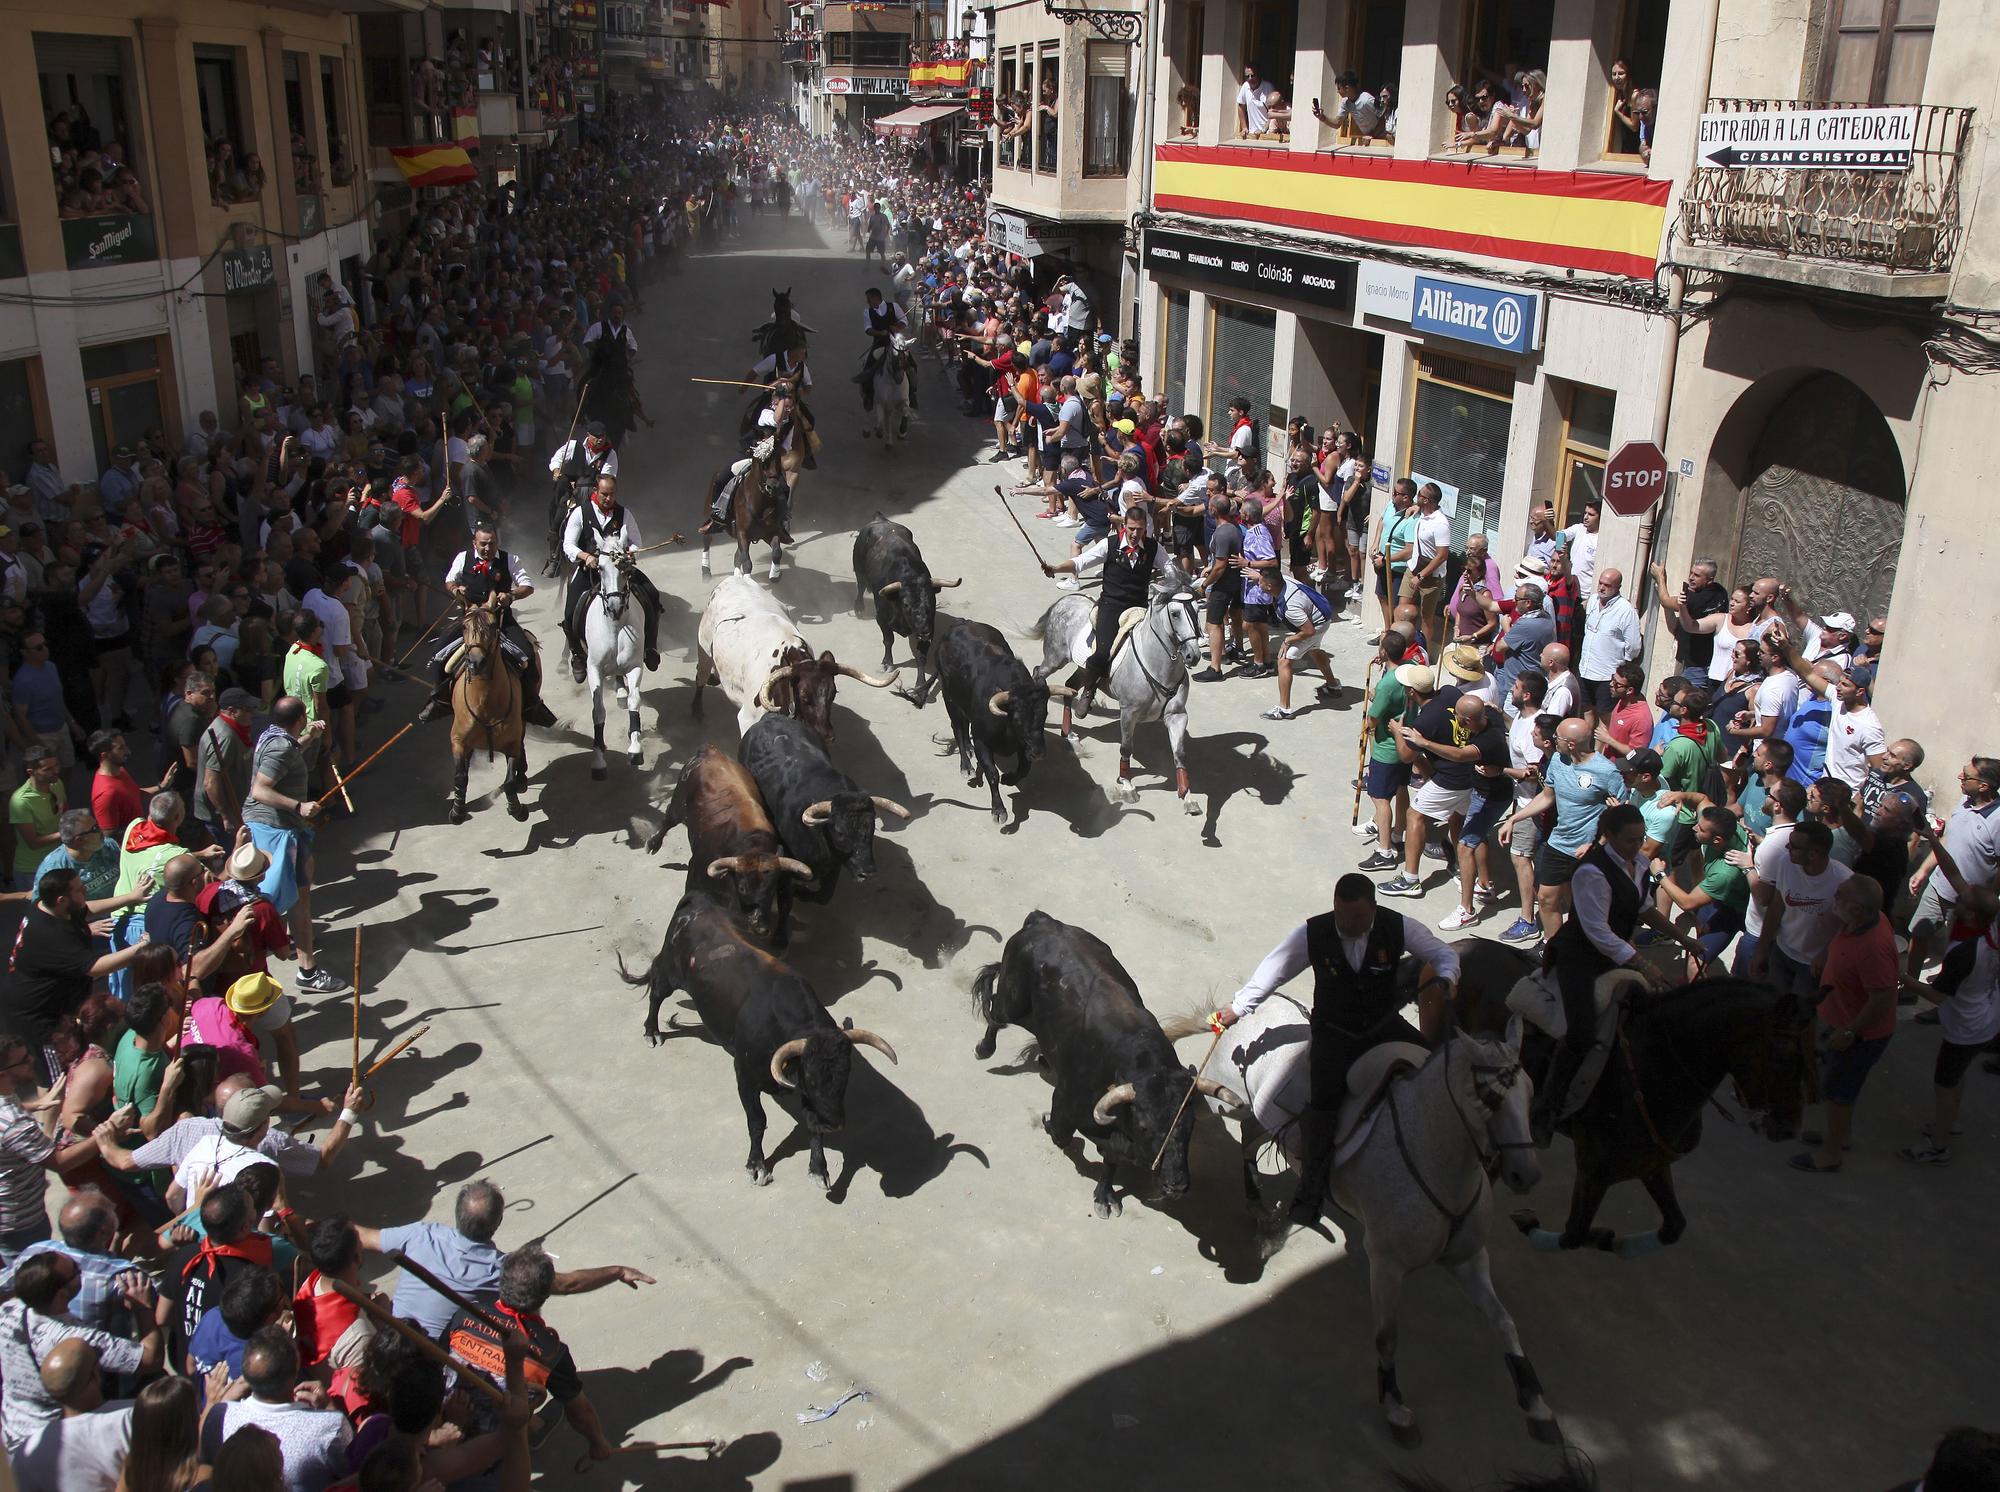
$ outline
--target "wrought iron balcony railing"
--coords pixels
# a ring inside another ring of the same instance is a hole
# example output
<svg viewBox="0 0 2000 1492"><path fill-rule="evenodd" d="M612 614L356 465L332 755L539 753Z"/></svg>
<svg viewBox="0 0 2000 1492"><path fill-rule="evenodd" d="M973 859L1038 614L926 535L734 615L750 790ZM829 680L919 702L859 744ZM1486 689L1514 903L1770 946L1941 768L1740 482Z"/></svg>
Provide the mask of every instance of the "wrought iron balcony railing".
<svg viewBox="0 0 2000 1492"><path fill-rule="evenodd" d="M1959 170L1973 110L1967 107L1918 105L1910 167L1901 171L1754 165L1698 166L1680 201L1682 239L1692 245L1768 253L1788 258L1812 259L1894 273L1939 274L1949 271L1961 237ZM1708 113L1750 113L1845 106L1781 100L1722 98L1707 101Z"/></svg>

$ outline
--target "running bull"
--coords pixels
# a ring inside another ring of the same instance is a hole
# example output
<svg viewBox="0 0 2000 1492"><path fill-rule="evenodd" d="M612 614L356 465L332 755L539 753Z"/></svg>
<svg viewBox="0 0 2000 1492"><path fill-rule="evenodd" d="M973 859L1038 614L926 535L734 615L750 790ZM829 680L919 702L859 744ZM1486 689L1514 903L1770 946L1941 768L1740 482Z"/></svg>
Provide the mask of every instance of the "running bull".
<svg viewBox="0 0 2000 1492"><path fill-rule="evenodd" d="M678 904L660 950L646 973L633 976L619 959L619 973L627 984L649 986L645 1037L656 1046L664 1040L657 1021L662 1003L678 989L689 993L706 1032L730 1053L751 1142L745 1169L755 1185L769 1184L772 1170L763 1153L764 1095L795 1098L810 1142L809 1174L822 1189L830 1185L822 1138L844 1127L846 1092L855 1046L870 1046L895 1063L897 1054L884 1038L862 1029L844 1030L834 1022L808 981L754 943L742 922L706 888L691 889Z"/></svg>
<svg viewBox="0 0 2000 1492"><path fill-rule="evenodd" d="M1041 758L1050 698L1070 698L1072 690L1034 677L1009 646L999 630L982 622L960 621L938 637L939 675L961 767L971 786L989 785L994 820L1004 826L1009 822L1001 800L1001 786L1024 781L1033 762ZM1003 775L995 769L995 754L1014 756L1016 767Z"/></svg>
<svg viewBox="0 0 2000 1492"><path fill-rule="evenodd" d="M699 623L693 715L702 718L705 685L713 679L738 709L739 734L745 734L764 713L776 711L804 722L829 746L835 739L832 711L836 678L845 675L876 689L894 684L894 675L872 675L839 663L829 650L816 657L782 604L749 576L731 575L716 585Z"/></svg>
<svg viewBox="0 0 2000 1492"><path fill-rule="evenodd" d="M879 514L858 531L852 553L856 585L855 612L860 613L864 594L872 594L883 642L882 667L892 668L893 637L900 635L910 640L918 674L909 696L921 704L927 692L927 670L932 652L938 590L960 586L963 577L941 582L933 578L909 529Z"/></svg>
<svg viewBox="0 0 2000 1492"><path fill-rule="evenodd" d="M684 767L662 823L648 842L647 854L656 854L667 833L678 824L687 825L689 844L687 891L711 886L727 894L733 908L756 936L776 949L787 944L792 898L797 881L811 879L811 867L785 854L749 770L706 744Z"/></svg>
<svg viewBox="0 0 2000 1492"><path fill-rule="evenodd" d="M765 714L743 737L737 758L750 771L787 852L811 868L814 890L797 893L820 904L831 899L843 867L864 881L874 873L873 842L877 812L908 820L910 811L885 797L867 795L832 764L820 739L808 726L780 714Z"/></svg>
<svg viewBox="0 0 2000 1492"><path fill-rule="evenodd" d="M974 985L975 1008L988 1025L973 1054L983 1061L993 1055L1001 1026L1020 1025L1035 1037L1056 1085L1044 1129L1060 1150L1079 1129L1104 1159L1093 1197L1093 1210L1101 1219L1123 1209L1113 1192L1113 1174L1119 1161L1157 1172L1161 1192L1170 1199L1183 1195L1189 1184L1188 1147L1196 1108L1191 1095L1227 1091L1178 1062L1173 1047L1140 998L1134 981L1104 942L1037 910L1007 942L1000 962L983 968Z"/></svg>

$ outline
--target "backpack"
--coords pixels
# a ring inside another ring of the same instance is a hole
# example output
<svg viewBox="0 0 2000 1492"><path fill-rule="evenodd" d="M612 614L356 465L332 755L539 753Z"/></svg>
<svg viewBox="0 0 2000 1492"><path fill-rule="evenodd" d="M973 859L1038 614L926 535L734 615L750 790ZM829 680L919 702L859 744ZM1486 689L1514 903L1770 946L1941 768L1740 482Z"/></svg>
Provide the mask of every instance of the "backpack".
<svg viewBox="0 0 2000 1492"><path fill-rule="evenodd" d="M1332 622L1336 615L1336 609L1331 601L1321 592L1306 582L1294 580L1294 584L1320 614L1323 624Z"/></svg>

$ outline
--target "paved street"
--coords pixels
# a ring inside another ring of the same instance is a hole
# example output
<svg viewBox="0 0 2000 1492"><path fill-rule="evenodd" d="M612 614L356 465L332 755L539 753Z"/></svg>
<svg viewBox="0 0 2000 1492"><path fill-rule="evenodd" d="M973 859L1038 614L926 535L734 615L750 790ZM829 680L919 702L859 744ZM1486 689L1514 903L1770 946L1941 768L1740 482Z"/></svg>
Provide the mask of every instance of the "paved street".
<svg viewBox="0 0 2000 1492"><path fill-rule="evenodd" d="M589 708L556 665L554 606L531 601L564 729L531 733L528 824L506 817L498 764L475 763L472 820L448 828L446 727L424 726L357 784L363 827L331 829L316 906L335 968L366 927L365 1050L431 1022L418 1054L392 1065L345 1197L369 1225L447 1217L458 1184L488 1175L511 1199L503 1245L546 1233L564 1268L623 1261L660 1277L658 1287L551 1303L614 1439L728 1436L732 1447L712 1466L623 1458L579 1479L567 1429L538 1457L548 1486L700 1488L1376 1487L1380 1468L1427 1469L1458 1485L1554 1459L1525 1435L1497 1344L1442 1272L1413 1278L1402 1311L1401 1384L1429 1433L1421 1452L1396 1452L1378 1425L1364 1260L1307 1235L1260 1269L1222 1127L1201 1121L1189 1196L1171 1205L1129 1196L1122 1218L1093 1219L1090 1178L1041 1134L1047 1082L1014 1062L1021 1032L980 1063L970 985L1032 908L1087 926L1112 945L1157 1012L1213 1007L1366 851L1348 831L1359 697L1265 723L1273 682L1197 686L1191 706L1195 817L1176 806L1163 732L1143 735L1136 805L1112 805L1116 726L1096 718L1075 749L1056 741L1011 801L1020 827L1002 835L939 746L946 714L843 680L835 758L859 784L912 810L877 839L878 877L798 913L790 956L839 1016L882 1033L902 1059L858 1058L830 1197L808 1182L803 1141L773 1114L774 1183L754 1189L743 1176L746 1136L726 1056L690 1034L643 1044L643 992L620 983L614 957L643 969L681 892L686 839L678 830L652 860L639 848L688 753L706 739L734 753L734 715L712 691L705 725L689 718L695 623L707 595L693 544L645 561L664 595L663 668L647 679L647 764L589 781ZM1958 1165L1919 1173L1893 1156L1927 1114L1935 1028L1904 1028L1860 1106L1857 1148L1842 1175L1806 1178L1783 1167L1788 1152L1710 1116L1702 1149L1675 1172L1692 1229L1678 1247L1642 1260L1538 1255L1498 1219L1493 1271L1563 1424L1617 1488L1878 1489L1921 1471L1939 1430L1990 1418L1999 1365L1986 1288L1963 1283L1993 1237L2000 1083L1973 1074ZM880 661L874 617L853 613L853 529L879 509L910 524L938 576L965 576L946 609L1018 631L1054 599L991 491L1021 470L976 464L992 437L929 372L910 441L889 450L850 435L865 269L801 223L746 219L743 239L648 288L640 388L659 426L628 443L622 491L649 543L696 527L706 477L732 457L744 392L686 380L742 377L772 287L790 287L813 338L821 468L803 479L781 596L813 642L866 669ZM349 1006L333 997L301 1015L308 1069L346 1068ZM1567 1208L1569 1150L1560 1142L1530 1203L1550 1222ZM540 562L542 482L533 480L505 542ZM1653 1209L1636 1185L1615 1192L1600 1220L1627 1232L1653 1226ZM1368 631L1339 624L1337 665L1350 686L1362 679ZM1434 891L1403 909L1435 921L1452 903L1438 865ZM808 1426L797 1415L853 1388L873 1393ZM1061 557L1070 531L1025 522L1045 556ZM418 706L406 685L368 744Z"/></svg>

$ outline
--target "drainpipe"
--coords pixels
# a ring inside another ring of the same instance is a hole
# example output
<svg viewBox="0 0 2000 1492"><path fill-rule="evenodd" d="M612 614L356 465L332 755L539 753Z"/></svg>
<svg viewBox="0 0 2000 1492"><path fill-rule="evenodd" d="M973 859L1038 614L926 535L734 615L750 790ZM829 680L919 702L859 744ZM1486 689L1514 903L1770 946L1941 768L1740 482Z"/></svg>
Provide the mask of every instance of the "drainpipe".
<svg viewBox="0 0 2000 1492"><path fill-rule="evenodd" d="M1143 88L1138 96L1144 109L1144 131L1136 142L1143 151L1139 211L1150 211L1154 179L1156 118L1159 107L1155 99L1159 52L1162 44L1160 34L1165 12L1166 0L1145 0L1141 7L1143 17L1140 44L1144 49L1142 64ZM1126 301L1136 300L1143 268L1136 251L1132 276L1132 293ZM1128 336L1137 337L1141 329L1136 325L1129 329ZM1127 217L1127 229L1131 228L1131 216Z"/></svg>
<svg viewBox="0 0 2000 1492"><path fill-rule="evenodd" d="M1680 314L1685 294L1685 269L1671 263L1668 268L1666 327L1657 382L1658 393L1652 431L1653 443L1666 452L1680 335ZM1703 108L1711 85L1721 0L1707 0L1701 18L1700 46L1702 92L1700 104ZM1641 526L1638 604L1643 612L1649 602L1650 576L1656 540L1664 519L1657 508ZM1697 130L1688 133L1674 165L1684 190L1696 168L1699 111L1697 107ZM1671 477L1676 489L1672 501L1679 501L1678 477ZM1650 635L1646 661L1650 664Z"/></svg>

